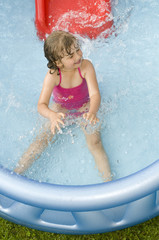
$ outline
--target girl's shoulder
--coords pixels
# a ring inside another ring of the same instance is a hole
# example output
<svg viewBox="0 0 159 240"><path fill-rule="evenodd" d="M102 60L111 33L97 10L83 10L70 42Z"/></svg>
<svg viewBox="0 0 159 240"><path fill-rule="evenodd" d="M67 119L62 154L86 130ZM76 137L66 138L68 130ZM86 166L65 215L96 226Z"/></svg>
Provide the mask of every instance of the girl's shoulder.
<svg viewBox="0 0 159 240"><path fill-rule="evenodd" d="M92 69L94 69L93 65L91 61L87 59L83 59L82 62L81 67L80 67L82 75L85 77L85 76L89 70L90 71Z"/></svg>
<svg viewBox="0 0 159 240"><path fill-rule="evenodd" d="M54 85L58 85L59 83L59 74L58 70L48 70L48 71L45 77L45 81L51 84L52 83Z"/></svg>
<svg viewBox="0 0 159 240"><path fill-rule="evenodd" d="M86 69L90 67L93 67L93 65L91 61L87 59L84 59L82 60L81 69Z"/></svg>

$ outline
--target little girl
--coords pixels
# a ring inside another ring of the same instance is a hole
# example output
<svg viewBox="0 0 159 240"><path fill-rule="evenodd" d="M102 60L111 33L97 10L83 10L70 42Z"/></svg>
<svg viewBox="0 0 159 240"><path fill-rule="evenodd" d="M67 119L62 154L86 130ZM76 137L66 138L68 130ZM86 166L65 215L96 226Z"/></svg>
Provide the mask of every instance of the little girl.
<svg viewBox="0 0 159 240"><path fill-rule="evenodd" d="M61 130L61 127L65 126L65 121L67 116L74 116L77 122L79 119L81 115L83 120L80 124L84 132L88 146L88 147L94 158L99 171L101 174L104 181L111 181L111 172L108 160L101 141L99 127L96 127L92 133L87 133L86 129L86 123L94 126L99 120L96 115L99 109L101 97L100 96L98 85L94 68L90 61L82 58L82 53L77 40L72 34L62 31L54 31L46 40L44 46L45 57L47 58L48 62L47 66L50 69L46 75L40 97L38 103L38 110L41 115L49 120L49 124L46 125L43 131L30 146L27 151L23 155L18 164L15 170L16 173L22 173L32 164L34 160L39 158L41 154L48 145L48 144L52 139L56 132ZM50 98L53 93L54 103L49 105Z"/></svg>

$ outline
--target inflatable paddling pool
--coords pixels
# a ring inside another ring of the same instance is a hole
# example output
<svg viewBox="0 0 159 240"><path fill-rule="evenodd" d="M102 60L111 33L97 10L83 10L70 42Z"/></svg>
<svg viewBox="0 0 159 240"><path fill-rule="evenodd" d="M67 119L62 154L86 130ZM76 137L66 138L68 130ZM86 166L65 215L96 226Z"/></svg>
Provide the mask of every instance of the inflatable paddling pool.
<svg viewBox="0 0 159 240"><path fill-rule="evenodd" d="M158 195L159 183L159 177L158 173L159 165L159 161L156 161L155 163L145 169L127 177L108 183L86 186L67 186L48 184L26 179L25 177L19 176L1 167L0 172L1 185L0 188L0 216L13 222L44 231L69 234L84 234L99 233L117 230L134 225L147 220L158 215L159 213L159 199Z"/></svg>
<svg viewBox="0 0 159 240"><path fill-rule="evenodd" d="M32 180L14 173L1 165L0 168L0 217L28 227L50 232L72 234L84 234L99 233L118 230L124 228L140 223L158 215L159 213L159 198L158 194L159 186L159 160L133 174L120 178L108 183L103 183L79 186L54 184ZM14 98L10 94L10 105L16 108L16 97ZM4 140L8 130L6 127L5 132L2 131L2 140ZM8 153L14 143L8 140L6 145L10 146ZM14 119L14 115L11 115L13 123L11 127L16 129ZM26 54L23 69L24 72L27 60L30 64ZM8 108L1 106L4 116ZM36 53L36 45L34 41L34 50ZM8 159L4 157L4 164ZM12 69L11 75L15 74ZM21 70L20 74L24 77ZM13 137L10 133L9 138ZM19 4L20 0L15 2ZM13 31L13 27L9 25ZM158 112L156 107L155 112ZM45 35L48 33L44 31ZM23 93L25 93L23 86ZM13 157L13 150L11 154ZM28 33L27 36L31 37ZM154 37L157 39L157 35ZM18 43L22 40L20 39ZM4 68L6 73L6 68ZM29 90L30 93L30 85Z"/></svg>

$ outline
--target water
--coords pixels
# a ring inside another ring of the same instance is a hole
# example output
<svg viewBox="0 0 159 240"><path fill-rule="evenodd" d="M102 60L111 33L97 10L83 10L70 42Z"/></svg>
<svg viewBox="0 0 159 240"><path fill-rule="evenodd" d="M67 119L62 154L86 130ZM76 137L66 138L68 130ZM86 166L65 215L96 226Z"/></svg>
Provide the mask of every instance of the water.
<svg viewBox="0 0 159 240"><path fill-rule="evenodd" d="M123 0L113 1L113 9L116 32L108 39L97 40L81 39L83 42L83 52L85 57L91 59L95 67L102 97L102 104L99 115L103 122L101 131L103 143L109 157L112 170L115 179L126 176L143 168L158 159L159 155L158 140L159 142L159 108L158 104L159 70L158 66L159 50L159 33L158 29L159 21L159 4L157 0L133 0L131 1ZM38 115L36 107L43 83L43 80L47 70L46 61L43 55L43 43L37 38L34 25L34 18L35 12L34 5L34 1L28 0L20 1L0 0L0 44L1 48L0 61L0 69L1 73L0 82L0 122L0 164L12 170L13 170L22 154L35 137L44 120ZM102 181L96 168L92 157L88 151L83 133L78 126L72 125L71 127L67 127L63 130L63 134L59 134L55 143L49 146L38 161L26 172L26 176L37 180L60 184L85 184L98 183Z"/></svg>

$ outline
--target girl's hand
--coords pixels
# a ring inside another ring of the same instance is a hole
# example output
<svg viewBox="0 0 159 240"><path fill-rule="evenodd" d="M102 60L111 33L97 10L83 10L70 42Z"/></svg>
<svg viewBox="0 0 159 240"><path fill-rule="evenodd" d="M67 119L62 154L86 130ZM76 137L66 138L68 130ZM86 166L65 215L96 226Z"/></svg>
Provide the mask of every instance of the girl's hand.
<svg viewBox="0 0 159 240"><path fill-rule="evenodd" d="M60 112L61 113L52 112L50 117L51 125L51 131L54 135L56 131L56 127L60 132L61 129L59 125L60 124L62 124L64 127L64 122L60 119L63 118L64 119L65 118L65 114Z"/></svg>
<svg viewBox="0 0 159 240"><path fill-rule="evenodd" d="M95 113L87 112L89 113L85 113L84 112L83 117L87 122L89 119L90 123L90 124L94 124L95 125L98 121L99 123L99 119L97 118Z"/></svg>

